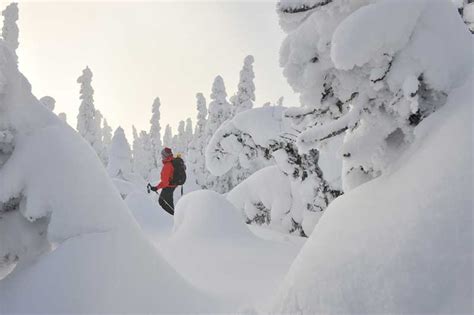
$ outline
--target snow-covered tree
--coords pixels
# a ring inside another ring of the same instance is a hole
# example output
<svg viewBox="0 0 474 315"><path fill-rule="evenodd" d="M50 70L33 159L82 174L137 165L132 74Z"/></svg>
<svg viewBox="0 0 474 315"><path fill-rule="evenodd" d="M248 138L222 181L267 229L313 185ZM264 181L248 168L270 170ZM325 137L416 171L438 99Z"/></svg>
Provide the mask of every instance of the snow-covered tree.
<svg viewBox="0 0 474 315"><path fill-rule="evenodd" d="M104 147L107 152L110 152L110 148L112 141L112 129L108 124L106 119L104 117L103 121L102 132L102 136ZM109 160L110 159L107 159L107 164ZM107 156L108 158L108 153Z"/></svg>
<svg viewBox="0 0 474 315"><path fill-rule="evenodd" d="M19 17L18 4L16 3L10 3L2 12L4 20L2 31L2 37L7 45L13 52L16 58L16 50L19 45L18 37L19 39L19 29L17 25L17 21Z"/></svg>
<svg viewBox="0 0 474 315"><path fill-rule="evenodd" d="M279 213L279 218L288 232L296 232L309 235L312 231L319 218L330 202L341 193L327 182L319 165L319 151L311 150L306 153L299 153L294 140L291 136L292 128L283 116L286 109L282 107L273 106L252 109L239 114L233 119L225 122L217 131L207 146L205 154L207 168L215 176L222 176L239 165L243 172L250 170L248 176L265 166L276 163L280 171L288 177L291 183L292 204L283 218L283 214ZM273 220L270 216L273 211L261 206L263 200L254 200L254 205L246 205L253 210L247 213L249 222L267 223ZM272 203L268 199L265 203ZM246 179L241 177L240 181Z"/></svg>
<svg viewBox="0 0 474 315"><path fill-rule="evenodd" d="M125 180L129 179L132 168L132 158L130 146L126 138L124 131L120 126L115 130L109 150L108 156L109 158L109 162L107 166L107 171L111 177L119 178Z"/></svg>
<svg viewBox="0 0 474 315"><path fill-rule="evenodd" d="M189 167L190 172L192 172L194 176L193 176L197 184L203 189L207 189L207 178L208 172L205 166L204 154L206 143L205 131L207 120L207 113L206 100L202 93L196 94L197 104L197 121L192 139L190 143L188 153L187 160Z"/></svg>
<svg viewBox="0 0 474 315"><path fill-rule="evenodd" d="M150 136L146 131L142 131L138 135L136 128L132 125L133 131L133 172L141 176L143 179L148 180L151 172L154 168L154 162L153 151Z"/></svg>
<svg viewBox="0 0 474 315"><path fill-rule="evenodd" d="M384 173L393 162L413 140L415 126L445 103L447 94L468 71L462 67L468 57L466 43L471 41L470 35L460 20L454 7L446 1L370 1L296 1L284 0L279 3L280 26L289 34L282 44L280 60L289 83L300 95L302 107L288 110L286 115L293 120L300 133L297 144L301 152L309 152L315 148L324 149L325 144L344 134L342 178L344 190L349 190ZM441 20L432 14L441 8L444 13ZM434 36L425 34L427 29L431 32Z"/></svg>
<svg viewBox="0 0 474 315"><path fill-rule="evenodd" d="M231 117L231 106L227 100L227 95L224 82L221 76L217 76L213 82L212 91L210 98L208 117L205 133L206 133L206 144L210 140L222 123ZM232 185L232 174L228 173L216 178L210 174L208 178L208 188L211 188L216 191L222 193L229 191Z"/></svg>
<svg viewBox="0 0 474 315"><path fill-rule="evenodd" d="M474 0L451 0L457 8L465 23L468 27L471 33L474 33Z"/></svg>
<svg viewBox="0 0 474 315"><path fill-rule="evenodd" d="M155 163L155 167L161 166L161 151L163 147L161 137L160 114L160 107L161 105L159 97L156 97L153 103L152 108L152 117L150 121L151 125L150 131L150 135L153 149L153 155Z"/></svg>
<svg viewBox="0 0 474 315"><path fill-rule="evenodd" d="M100 127L101 114L95 109L93 95L94 91L91 84L93 73L87 66L83 71L82 75L76 80L80 85L80 94L81 104L79 108L79 113L77 117L77 130L82 137L92 146L97 153L99 157L103 157L104 148L102 140L102 131Z"/></svg>
<svg viewBox="0 0 474 315"><path fill-rule="evenodd" d="M178 128L178 132L176 140L176 146L174 149L176 153L186 154L186 138L185 121L181 120L179 123Z"/></svg>
<svg viewBox="0 0 474 315"><path fill-rule="evenodd" d="M254 60L253 56L249 55L244 60L244 64L242 69L240 72L240 78L238 86L238 90L232 103L234 107L233 106L233 111L235 114L253 108L253 103L255 100L255 86L253 81L255 77L253 69L253 64Z"/></svg>
<svg viewBox="0 0 474 315"><path fill-rule="evenodd" d="M186 125L185 129L186 139L187 147L192 140L193 134L193 126L191 118L187 118L186 121Z"/></svg>
<svg viewBox="0 0 474 315"><path fill-rule="evenodd" d="M56 102L54 98L50 96L45 96L41 98L40 101L43 105L51 111L54 111L55 105Z"/></svg>
<svg viewBox="0 0 474 315"><path fill-rule="evenodd" d="M163 146L171 148L173 143L173 139L172 130L171 126L168 123L165 128L165 132L163 138Z"/></svg>

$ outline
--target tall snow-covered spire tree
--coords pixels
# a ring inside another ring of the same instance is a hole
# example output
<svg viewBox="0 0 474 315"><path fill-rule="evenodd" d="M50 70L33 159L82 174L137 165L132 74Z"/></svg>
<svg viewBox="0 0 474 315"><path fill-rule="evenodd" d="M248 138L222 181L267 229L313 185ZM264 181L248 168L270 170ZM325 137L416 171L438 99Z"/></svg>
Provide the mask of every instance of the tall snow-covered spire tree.
<svg viewBox="0 0 474 315"><path fill-rule="evenodd" d="M255 86L253 81L255 77L254 73L253 68L254 57L250 55L244 59L244 64L242 69L240 72L240 80L238 86L238 90L233 103L234 106L233 111L237 113L253 108L253 103L255 100Z"/></svg>
<svg viewBox="0 0 474 315"><path fill-rule="evenodd" d="M224 82L221 76L217 76L213 83L211 97L210 95L211 101L209 104L209 111L208 120L206 126L206 145L218 129L225 121L231 117L231 106L227 100L227 95ZM208 173L208 187L220 193L228 192L232 186L232 175L230 172L219 177L216 177Z"/></svg>
<svg viewBox="0 0 474 315"><path fill-rule="evenodd" d="M156 97L153 103L152 108L152 117L150 121L151 125L150 131L150 135L153 149L153 154L155 166L158 167L161 163L161 158L162 142L161 137L160 114L160 107L161 105L159 97Z"/></svg>
<svg viewBox="0 0 474 315"><path fill-rule="evenodd" d="M107 152L111 151L110 150L110 146L112 142L112 129L108 124L106 119L105 118L103 119L102 134L104 147Z"/></svg>
<svg viewBox="0 0 474 315"><path fill-rule="evenodd" d="M193 173L195 182L203 189L207 189L207 176L208 172L205 166L205 161L204 156L206 143L205 132L208 111L206 105L206 100L202 93L198 93L196 96L197 102L197 121L191 143L190 143L188 156L187 158L189 167L191 172Z"/></svg>
<svg viewBox="0 0 474 315"><path fill-rule="evenodd" d="M171 147L172 145L173 140L172 129L170 125L168 123L165 128L165 132L163 138L163 145L166 147Z"/></svg>
<svg viewBox="0 0 474 315"><path fill-rule="evenodd" d="M17 21L19 17L18 4L16 3L10 3L2 12L4 20L2 31L2 36L8 47L13 51L17 60L16 54L16 50L19 45L18 37L19 39L19 29L17 25Z"/></svg>
<svg viewBox="0 0 474 315"><path fill-rule="evenodd" d="M185 121L181 120L179 123L178 128L178 133L176 136L176 141L175 146L173 149L175 153L179 153L184 156L186 153L187 148L186 147L186 136L185 125Z"/></svg>
<svg viewBox="0 0 474 315"><path fill-rule="evenodd" d="M56 102L54 98L50 96L44 96L39 100L41 103L42 104L51 111L54 111L55 105Z"/></svg>
<svg viewBox="0 0 474 315"><path fill-rule="evenodd" d="M229 119L231 115L231 110L230 105L227 100L227 95L225 87L224 82L220 75L215 78L213 83L211 97L210 95L211 101L209 104L209 111L208 120L206 126L206 133L209 140L215 132L225 120Z"/></svg>
<svg viewBox="0 0 474 315"><path fill-rule="evenodd" d="M107 167L108 172L111 177L115 177L126 180L129 179L132 169L132 159L130 146L126 138L124 131L121 127L118 127L114 133L108 154L109 160Z"/></svg>
<svg viewBox="0 0 474 315"><path fill-rule="evenodd" d="M98 117L97 112L94 106L94 102L93 95L94 91L91 84L93 74L87 66L83 71L82 75L76 80L80 85L80 94L81 104L79 108L79 113L77 117L77 129L79 133L94 149L97 153L99 157L102 157L104 149L102 139L102 132L100 128L100 123L97 124Z"/></svg>
<svg viewBox="0 0 474 315"><path fill-rule="evenodd" d="M188 146L191 141L192 141L193 133L193 126L191 118L187 118L186 121L185 133L186 135L186 145Z"/></svg>

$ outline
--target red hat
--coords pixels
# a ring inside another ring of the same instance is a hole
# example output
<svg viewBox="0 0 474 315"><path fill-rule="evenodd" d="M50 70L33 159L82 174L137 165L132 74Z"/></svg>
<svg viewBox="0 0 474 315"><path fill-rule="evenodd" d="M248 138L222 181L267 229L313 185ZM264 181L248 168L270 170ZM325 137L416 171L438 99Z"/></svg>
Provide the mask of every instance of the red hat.
<svg viewBox="0 0 474 315"><path fill-rule="evenodd" d="M172 150L170 148L166 147L161 151L162 160L163 159L165 159L173 155Z"/></svg>

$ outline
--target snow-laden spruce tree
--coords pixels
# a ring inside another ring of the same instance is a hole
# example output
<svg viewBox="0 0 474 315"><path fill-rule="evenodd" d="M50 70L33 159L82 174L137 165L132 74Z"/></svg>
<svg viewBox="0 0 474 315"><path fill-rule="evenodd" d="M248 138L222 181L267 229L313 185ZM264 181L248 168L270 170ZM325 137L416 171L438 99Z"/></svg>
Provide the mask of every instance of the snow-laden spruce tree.
<svg viewBox="0 0 474 315"><path fill-rule="evenodd" d="M151 126L150 131L150 136L152 144L155 167L161 166L161 151L163 146L162 143L161 136L160 113L160 107L161 105L159 97L156 97L152 105L152 117L150 121Z"/></svg>
<svg viewBox="0 0 474 315"><path fill-rule="evenodd" d="M141 154L139 160L139 165L138 174L142 176L146 180L148 180L151 172L155 168L154 165L153 148L150 136L146 131L141 131L139 136L141 147Z"/></svg>
<svg viewBox="0 0 474 315"><path fill-rule="evenodd" d="M197 105L197 120L193 136L189 146L187 162L190 172L192 172L196 183L198 185L203 189L207 189L207 180L208 172L205 166L205 161L204 154L206 143L205 131L208 111L207 112L206 99L202 93L196 93Z"/></svg>
<svg viewBox="0 0 474 315"><path fill-rule="evenodd" d="M115 130L109 150L108 156L109 158L109 162L107 166L107 169L109 176L125 180L129 179L132 171L132 158L130 146L126 138L124 131L120 126Z"/></svg>
<svg viewBox="0 0 474 315"><path fill-rule="evenodd" d="M340 191L334 188L327 182L319 165L319 152L313 149L305 153L300 153L291 134L293 130L288 122L283 116L286 108L274 106L248 110L237 115L231 120L227 121L218 129L209 143L205 151L207 169L215 176L219 177L233 169L237 165L241 165L243 170L252 170L250 173L272 164L276 164L281 172L290 179L292 200L291 205L286 211L271 209L274 199L267 197L272 194L266 194L264 199L258 199L263 196L256 192L250 196L243 196L248 199L242 203L244 212L248 221L260 224L273 222L273 225L278 226L291 233L295 232L304 235L309 235L329 203L336 197L340 195Z"/></svg>
<svg viewBox="0 0 474 315"><path fill-rule="evenodd" d="M54 111L55 105L56 102L54 98L50 96L44 96L39 100L41 103L42 104L51 111Z"/></svg>
<svg viewBox="0 0 474 315"><path fill-rule="evenodd" d="M465 23L468 27L471 33L474 33L474 1L472 0L450 0L454 3L463 19Z"/></svg>
<svg viewBox="0 0 474 315"><path fill-rule="evenodd" d="M210 97L211 100L208 109L208 117L205 130L206 138L206 143L208 143L222 123L231 117L232 113L232 109L230 104L227 100L227 95L223 79L219 74L214 80ZM208 188L212 189L220 193L228 192L232 186L232 174L230 173L221 175L217 178L209 173L208 176Z"/></svg>
<svg viewBox="0 0 474 315"><path fill-rule="evenodd" d="M178 133L174 141L174 147L172 148L176 154L179 153L184 156L186 153L187 148L186 139L185 121L181 120L179 123L178 128Z"/></svg>
<svg viewBox="0 0 474 315"><path fill-rule="evenodd" d="M278 5L281 26L288 34L281 47L281 64L289 83L300 96L302 107L288 110L287 117L291 118L300 132L298 139L298 148L304 153L316 148L323 149L328 142L340 136L344 136L344 143L341 150L343 158L343 186L346 191L383 174L413 140L413 131L420 122L443 105L450 90L458 84L454 78L467 73L463 66L468 56L464 46L471 41L467 29L464 34L450 34L451 28L443 28L442 23L457 24L461 21L459 15L446 14L446 21L436 24L435 19L425 18L423 25L420 21L428 7L437 8L441 6L448 11L456 11L448 1L419 1L407 2L394 0L366 1L295 1L283 0Z"/></svg>
<svg viewBox="0 0 474 315"><path fill-rule="evenodd" d="M254 57L250 55L246 57L245 56L243 68L240 72L240 78L238 86L238 90L236 94L233 98L233 102L232 103L234 107L232 109L235 115L236 114L246 110L253 108L253 103L255 100L255 86L253 81L255 77L254 73L253 68Z"/></svg>
<svg viewBox="0 0 474 315"><path fill-rule="evenodd" d="M101 117L100 113L95 109L93 95L94 91L91 84L93 73L87 66L83 71L82 75L76 80L80 85L80 95L81 103L79 109L79 113L77 117L77 130L82 137L94 148L99 157L103 158L104 150L102 139L102 131L100 125Z"/></svg>
<svg viewBox="0 0 474 315"><path fill-rule="evenodd" d="M188 147L190 145L188 144L192 141L193 135L193 126L191 118L187 118L186 121L185 131L186 137L186 141ZM187 151L189 150L188 148Z"/></svg>
<svg viewBox="0 0 474 315"><path fill-rule="evenodd" d="M107 165L109 161L108 152L109 154L111 144L112 142L112 129L108 124L107 120L104 117L102 124L102 129L101 127L102 133L102 137L104 148L104 149L107 153L106 156L107 160L105 161L105 165Z"/></svg>
<svg viewBox="0 0 474 315"><path fill-rule="evenodd" d="M168 123L165 128L165 132L163 138L163 146L165 147L169 147L169 149L172 145L173 140L172 129L170 125Z"/></svg>
<svg viewBox="0 0 474 315"><path fill-rule="evenodd" d="M17 47L18 49L19 43L19 29L17 25L17 21L19 17L18 4L16 3L10 3L2 12L4 20L2 31L2 36L7 46L11 49L14 55L17 60L16 51Z"/></svg>

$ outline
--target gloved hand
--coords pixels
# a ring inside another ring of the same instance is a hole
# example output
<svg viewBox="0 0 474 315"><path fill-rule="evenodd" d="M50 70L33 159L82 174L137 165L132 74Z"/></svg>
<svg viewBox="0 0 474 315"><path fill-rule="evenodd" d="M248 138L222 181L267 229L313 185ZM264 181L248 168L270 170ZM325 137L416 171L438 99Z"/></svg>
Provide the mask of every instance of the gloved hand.
<svg viewBox="0 0 474 315"><path fill-rule="evenodd" d="M157 187L153 186L150 186L150 190L156 192L157 192L158 188L157 190Z"/></svg>

